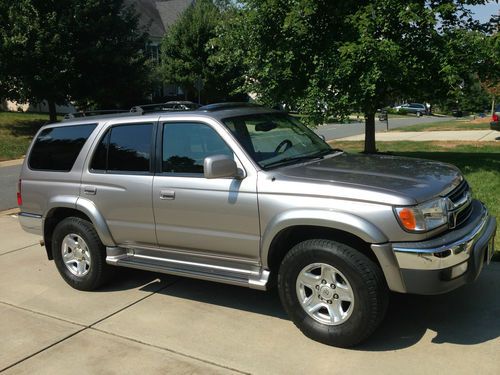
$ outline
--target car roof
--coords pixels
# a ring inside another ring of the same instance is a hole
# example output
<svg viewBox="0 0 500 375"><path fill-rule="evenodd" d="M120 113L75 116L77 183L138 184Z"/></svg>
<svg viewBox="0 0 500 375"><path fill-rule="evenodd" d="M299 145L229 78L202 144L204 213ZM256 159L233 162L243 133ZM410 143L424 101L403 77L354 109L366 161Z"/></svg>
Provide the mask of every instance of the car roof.
<svg viewBox="0 0 500 375"><path fill-rule="evenodd" d="M187 116L194 116L202 118L209 118L221 121L227 118L266 113L284 113L284 112L257 105L243 105L239 106L234 103L220 103L222 104L205 106L197 109L185 111L173 111L175 112L164 111L150 112L143 115L138 115L137 112L128 112L117 114L90 116L63 120L62 122L48 124L43 127L74 126L106 122L116 120L123 118L129 122L136 119L140 122L146 122L162 120L174 118L184 118Z"/></svg>

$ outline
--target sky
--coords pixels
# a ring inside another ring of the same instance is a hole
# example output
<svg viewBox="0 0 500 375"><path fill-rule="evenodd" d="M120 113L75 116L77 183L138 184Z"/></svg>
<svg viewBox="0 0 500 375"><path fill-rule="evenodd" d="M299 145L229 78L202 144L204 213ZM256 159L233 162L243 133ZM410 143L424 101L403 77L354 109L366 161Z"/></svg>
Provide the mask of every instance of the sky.
<svg viewBox="0 0 500 375"><path fill-rule="evenodd" d="M498 13L500 9L500 4L494 1L492 1L485 5L479 5L470 7L470 9L474 12L475 16L475 18L483 22L489 21L489 20L493 14L498 14Z"/></svg>

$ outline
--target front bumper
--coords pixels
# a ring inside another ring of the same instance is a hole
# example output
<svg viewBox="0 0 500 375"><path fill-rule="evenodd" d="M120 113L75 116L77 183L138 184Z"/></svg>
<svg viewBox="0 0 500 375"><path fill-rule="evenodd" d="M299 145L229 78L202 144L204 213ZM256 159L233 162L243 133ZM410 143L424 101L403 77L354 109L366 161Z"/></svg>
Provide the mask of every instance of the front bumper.
<svg viewBox="0 0 500 375"><path fill-rule="evenodd" d="M448 232L436 238L427 241L407 243L393 243L392 248L399 267L404 288L407 293L422 294L438 294L447 292L465 284L474 281L480 273L485 263L489 263L494 251L494 238L496 231L496 219L489 215L483 204L476 200L473 203L473 214L464 226Z"/></svg>

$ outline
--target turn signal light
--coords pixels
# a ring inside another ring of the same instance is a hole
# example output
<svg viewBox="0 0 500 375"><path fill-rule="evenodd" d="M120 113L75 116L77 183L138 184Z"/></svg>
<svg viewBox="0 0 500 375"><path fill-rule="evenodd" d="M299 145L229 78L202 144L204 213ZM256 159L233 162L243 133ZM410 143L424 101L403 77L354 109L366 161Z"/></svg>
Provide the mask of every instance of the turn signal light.
<svg viewBox="0 0 500 375"><path fill-rule="evenodd" d="M416 228L416 219L413 210L412 210L408 208L403 208L398 212L400 220L404 227L409 230L415 230Z"/></svg>

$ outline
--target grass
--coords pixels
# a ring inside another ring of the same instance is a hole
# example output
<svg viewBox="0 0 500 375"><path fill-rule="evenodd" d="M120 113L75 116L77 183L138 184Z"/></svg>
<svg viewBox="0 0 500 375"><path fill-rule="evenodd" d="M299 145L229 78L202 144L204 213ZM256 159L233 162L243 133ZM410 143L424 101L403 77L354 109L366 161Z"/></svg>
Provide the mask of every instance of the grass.
<svg viewBox="0 0 500 375"><path fill-rule="evenodd" d="M459 119L447 121L427 123L392 129L391 131L401 132L428 131L451 131L474 130L490 130L489 119L487 118L473 120L467 119L468 120Z"/></svg>
<svg viewBox="0 0 500 375"><path fill-rule="evenodd" d="M474 196L484 202L493 215L500 219L500 142L415 142L402 141L398 142L377 142L378 151L401 156L428 159L454 164L463 172L473 191ZM331 145L349 152L361 152L363 148L363 141L332 141ZM497 230L495 244L496 254L495 259L500 261L500 225Z"/></svg>
<svg viewBox="0 0 500 375"><path fill-rule="evenodd" d="M49 122L48 114L21 113L13 112L0 112L0 161L15 159L23 157L33 137L41 126Z"/></svg>

